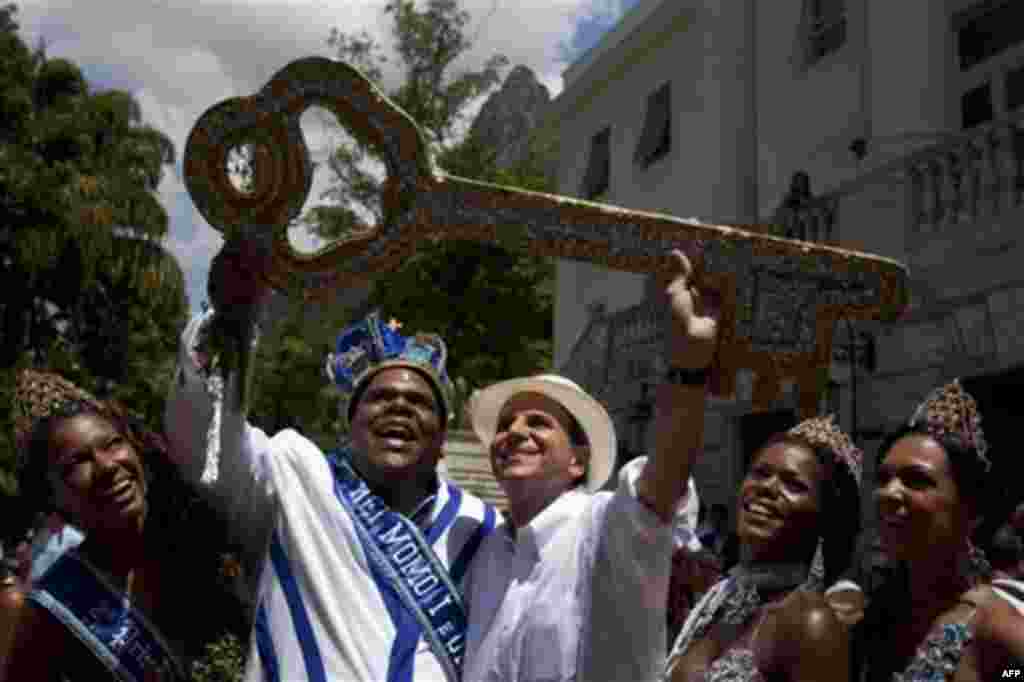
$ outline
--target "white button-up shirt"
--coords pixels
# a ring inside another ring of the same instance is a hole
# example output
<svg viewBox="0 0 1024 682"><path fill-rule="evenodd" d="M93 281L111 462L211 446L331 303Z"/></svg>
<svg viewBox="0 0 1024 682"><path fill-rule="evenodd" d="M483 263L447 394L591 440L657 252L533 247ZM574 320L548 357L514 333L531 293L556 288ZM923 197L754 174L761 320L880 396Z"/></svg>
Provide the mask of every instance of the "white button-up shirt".
<svg viewBox="0 0 1024 682"><path fill-rule="evenodd" d="M513 532L509 524L498 529L485 540L467 576L469 626L463 679L469 682L562 682L586 680L642 682L657 679L662 670L666 645L666 607L674 529L637 501L635 483L646 459L630 461L621 472L617 491L591 494L575 489L560 496L523 528ZM677 524L693 529L693 514L677 514ZM696 495L691 482L685 508L696 508Z"/></svg>

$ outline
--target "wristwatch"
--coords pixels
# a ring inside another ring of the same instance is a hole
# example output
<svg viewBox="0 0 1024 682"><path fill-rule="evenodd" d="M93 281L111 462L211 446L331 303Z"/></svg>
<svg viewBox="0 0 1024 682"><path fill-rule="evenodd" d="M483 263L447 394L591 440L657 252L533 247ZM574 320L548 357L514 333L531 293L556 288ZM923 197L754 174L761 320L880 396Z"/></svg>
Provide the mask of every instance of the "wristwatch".
<svg viewBox="0 0 1024 682"><path fill-rule="evenodd" d="M710 374L710 366L702 368L693 368L671 367L665 373L664 380L668 383L683 386L705 386L708 382Z"/></svg>

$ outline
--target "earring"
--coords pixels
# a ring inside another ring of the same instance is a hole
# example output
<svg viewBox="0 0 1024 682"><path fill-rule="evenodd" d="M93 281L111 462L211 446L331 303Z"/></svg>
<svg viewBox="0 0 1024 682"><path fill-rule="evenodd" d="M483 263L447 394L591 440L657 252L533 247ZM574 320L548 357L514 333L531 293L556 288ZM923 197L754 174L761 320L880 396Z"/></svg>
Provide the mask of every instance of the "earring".
<svg viewBox="0 0 1024 682"><path fill-rule="evenodd" d="M825 586L825 568L823 550L823 539L819 539L809 572L807 584L813 589L823 590Z"/></svg>
<svg viewBox="0 0 1024 682"><path fill-rule="evenodd" d="M983 551L979 548L968 538L967 543L967 549L960 559L960 575L965 578L969 585L973 586L985 581L991 576L992 568Z"/></svg>

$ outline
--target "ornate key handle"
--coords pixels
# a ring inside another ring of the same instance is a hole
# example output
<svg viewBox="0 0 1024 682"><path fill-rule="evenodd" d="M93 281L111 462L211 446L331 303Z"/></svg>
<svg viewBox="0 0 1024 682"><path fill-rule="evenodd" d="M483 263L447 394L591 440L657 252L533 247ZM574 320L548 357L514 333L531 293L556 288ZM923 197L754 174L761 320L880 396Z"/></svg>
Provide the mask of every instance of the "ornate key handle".
<svg viewBox="0 0 1024 682"><path fill-rule="evenodd" d="M670 248L683 248L695 261L701 285L719 291L723 302L719 361L719 392L732 394L737 369L749 368L756 372L755 402L766 407L778 396L782 378L797 379L804 411L813 413L831 356L833 326L839 318L893 319L908 302L906 268L895 260L771 236L756 231L715 225L468 180L443 173L434 166L428 145L415 123L354 68L342 62L312 56L284 66L255 96L226 100L204 112L185 144L185 178L190 194L206 220L229 240L246 239L271 256L271 266L264 275L268 284L297 296L316 299L341 286L367 280L399 266L424 239L462 239L501 244L537 255L581 260L638 273L665 273ZM386 165L382 223L371 231L336 242L312 255L296 253L288 241L287 227L298 216L312 184L312 166L298 121L305 110L316 104L330 110L358 141L374 150ZM228 151L242 145L253 145L253 191L239 192L228 177Z"/></svg>

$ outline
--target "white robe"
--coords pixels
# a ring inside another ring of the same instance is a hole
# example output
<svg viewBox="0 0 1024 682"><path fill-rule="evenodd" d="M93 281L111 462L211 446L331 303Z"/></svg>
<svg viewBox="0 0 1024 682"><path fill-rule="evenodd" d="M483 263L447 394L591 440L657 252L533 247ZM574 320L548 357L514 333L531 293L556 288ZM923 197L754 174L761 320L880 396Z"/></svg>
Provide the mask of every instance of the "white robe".
<svg viewBox="0 0 1024 682"><path fill-rule="evenodd" d="M333 473L321 449L293 429L270 436L248 424L234 403L234 381L228 383L214 449L208 448L207 432L215 411L193 351L202 319L196 317L183 333L178 375L167 405L166 428L172 455L187 479L197 484L225 515L243 550L243 565L263 567L258 573L258 605L245 678L247 682L315 680L354 682L421 682L446 679L443 669L427 643L408 623L408 613L371 569L352 519L337 497ZM462 553L495 516L493 508L442 479L428 519L442 529L431 546L446 569L469 561Z"/></svg>

